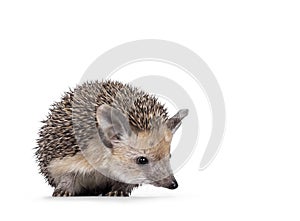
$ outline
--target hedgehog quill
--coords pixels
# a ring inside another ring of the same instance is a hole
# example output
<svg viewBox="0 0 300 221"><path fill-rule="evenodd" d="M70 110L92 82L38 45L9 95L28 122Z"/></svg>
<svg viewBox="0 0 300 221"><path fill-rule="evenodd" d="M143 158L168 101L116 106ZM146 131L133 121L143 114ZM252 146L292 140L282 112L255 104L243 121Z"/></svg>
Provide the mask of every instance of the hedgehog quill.
<svg viewBox="0 0 300 221"><path fill-rule="evenodd" d="M170 147L173 135L181 124L183 118L188 115L188 109L181 109L173 116L169 118L166 108L158 101L156 97L128 84L124 84L116 81L92 81L76 86L74 90L70 90L63 95L60 101L53 104L47 117L42 123L35 153L41 174L45 177L47 182L54 188L53 196L129 196L133 189L143 184L149 184L159 187L163 187L171 189L176 189L178 185L170 165Z"/></svg>

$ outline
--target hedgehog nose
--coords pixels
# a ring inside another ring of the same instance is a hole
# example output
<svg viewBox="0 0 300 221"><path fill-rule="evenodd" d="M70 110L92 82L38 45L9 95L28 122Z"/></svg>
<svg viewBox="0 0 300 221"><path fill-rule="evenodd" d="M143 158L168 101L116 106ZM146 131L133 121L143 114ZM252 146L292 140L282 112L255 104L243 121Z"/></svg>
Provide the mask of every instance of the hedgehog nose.
<svg viewBox="0 0 300 221"><path fill-rule="evenodd" d="M176 189L178 186L178 184L176 180L174 179L173 179L169 186L166 188L171 189Z"/></svg>

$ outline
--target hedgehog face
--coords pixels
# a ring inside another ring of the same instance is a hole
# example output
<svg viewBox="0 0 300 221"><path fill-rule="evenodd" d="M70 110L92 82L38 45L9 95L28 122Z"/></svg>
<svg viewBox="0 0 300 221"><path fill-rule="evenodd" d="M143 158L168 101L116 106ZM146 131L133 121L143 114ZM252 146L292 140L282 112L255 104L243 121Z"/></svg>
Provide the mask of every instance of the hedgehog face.
<svg viewBox="0 0 300 221"><path fill-rule="evenodd" d="M129 124L127 117L118 110L107 105L101 105L97 111L97 118L99 134L104 147L108 150L108 164L106 168L109 172L110 177L126 183L137 184L141 184L146 183L171 189L175 189L178 186L173 174L170 164L170 145L172 140L172 136L180 125L182 120L187 114L187 110L181 110L176 115L164 122L156 124L157 125L150 130L144 131L138 131L133 128Z"/></svg>

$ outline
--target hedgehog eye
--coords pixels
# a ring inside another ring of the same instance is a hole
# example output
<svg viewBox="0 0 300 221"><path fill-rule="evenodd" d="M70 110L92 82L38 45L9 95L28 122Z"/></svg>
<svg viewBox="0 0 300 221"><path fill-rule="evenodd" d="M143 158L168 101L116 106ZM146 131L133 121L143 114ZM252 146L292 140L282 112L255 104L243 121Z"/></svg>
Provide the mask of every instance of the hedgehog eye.
<svg viewBox="0 0 300 221"><path fill-rule="evenodd" d="M145 157L141 156L137 158L136 161L137 164L148 164L148 159Z"/></svg>

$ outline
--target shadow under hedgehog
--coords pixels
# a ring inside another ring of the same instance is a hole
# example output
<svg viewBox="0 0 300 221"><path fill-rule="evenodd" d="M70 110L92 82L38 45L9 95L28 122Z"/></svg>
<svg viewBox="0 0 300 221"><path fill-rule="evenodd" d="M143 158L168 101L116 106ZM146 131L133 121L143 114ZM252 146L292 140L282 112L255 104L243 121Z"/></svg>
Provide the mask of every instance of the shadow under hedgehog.
<svg viewBox="0 0 300 221"><path fill-rule="evenodd" d="M84 83L65 93L60 101L53 104L46 120L42 121L43 125L40 130L37 142L36 155L40 170L49 184L55 188L53 196L129 196L134 188L144 184L150 184L175 190L178 186L170 165L170 146L173 135L180 125L183 118L187 116L188 109L180 109L173 117L169 118L165 106L159 103L156 97L129 85L114 81L93 81Z"/></svg>

